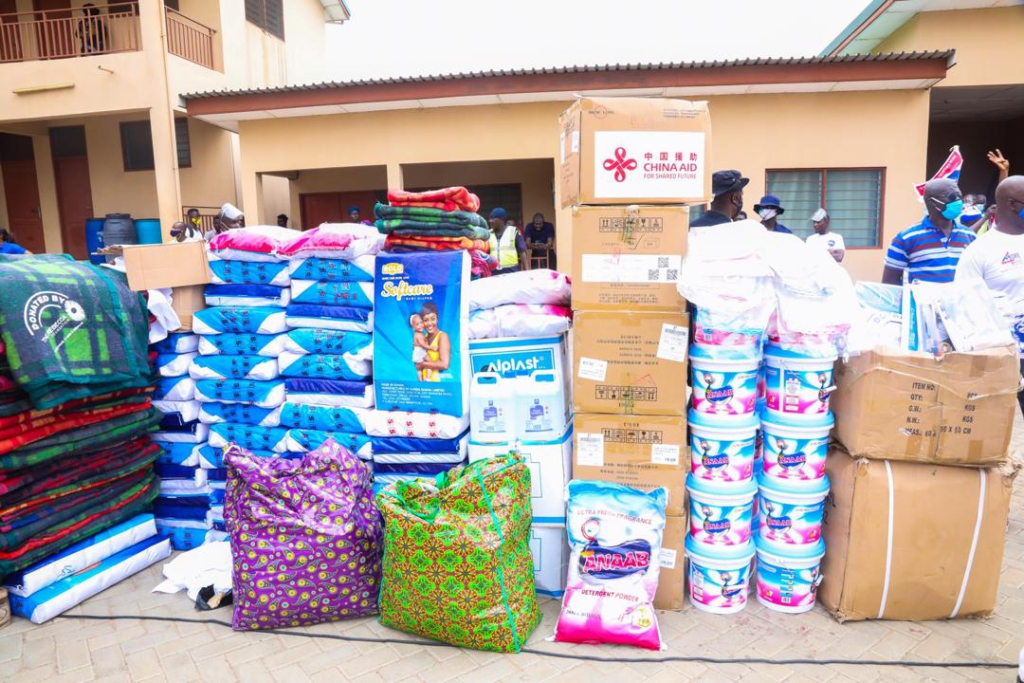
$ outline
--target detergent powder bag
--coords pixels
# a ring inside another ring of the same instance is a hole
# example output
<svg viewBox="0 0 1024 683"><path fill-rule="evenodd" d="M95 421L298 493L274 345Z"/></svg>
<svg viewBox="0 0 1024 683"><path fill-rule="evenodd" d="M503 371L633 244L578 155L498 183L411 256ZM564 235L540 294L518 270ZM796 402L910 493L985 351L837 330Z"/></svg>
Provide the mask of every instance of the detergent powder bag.
<svg viewBox="0 0 1024 683"><path fill-rule="evenodd" d="M667 496L663 488L646 493L626 486L604 482L573 480L568 483L567 531L572 549L566 587L554 637L557 642L630 645L655 650L662 650L662 642L652 602L657 589Z"/></svg>

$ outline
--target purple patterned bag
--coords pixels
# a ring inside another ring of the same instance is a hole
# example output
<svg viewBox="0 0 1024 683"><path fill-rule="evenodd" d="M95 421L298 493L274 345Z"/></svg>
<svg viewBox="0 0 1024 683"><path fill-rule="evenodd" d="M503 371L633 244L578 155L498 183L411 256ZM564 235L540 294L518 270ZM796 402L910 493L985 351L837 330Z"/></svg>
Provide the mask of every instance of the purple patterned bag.
<svg viewBox="0 0 1024 683"><path fill-rule="evenodd" d="M297 460L258 457L232 443L223 455L229 471L224 512L233 558L234 603L233 627L236 631L300 626L377 614L384 532L380 515L373 501L371 470L348 450L331 440Z"/></svg>

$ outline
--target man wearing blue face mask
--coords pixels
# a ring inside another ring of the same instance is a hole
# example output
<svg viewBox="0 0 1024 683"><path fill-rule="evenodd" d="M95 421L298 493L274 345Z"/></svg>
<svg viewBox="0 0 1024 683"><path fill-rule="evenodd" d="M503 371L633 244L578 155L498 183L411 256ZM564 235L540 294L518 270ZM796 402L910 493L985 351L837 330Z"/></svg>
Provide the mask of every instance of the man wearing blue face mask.
<svg viewBox="0 0 1024 683"><path fill-rule="evenodd" d="M954 181L943 178L930 180L925 186L924 200L928 215L921 222L902 231L895 236L887 252L882 280L884 284L901 285L905 271L911 282L916 281L946 283L953 281L958 263L963 252L976 238L975 233L958 222L963 209L962 194Z"/></svg>

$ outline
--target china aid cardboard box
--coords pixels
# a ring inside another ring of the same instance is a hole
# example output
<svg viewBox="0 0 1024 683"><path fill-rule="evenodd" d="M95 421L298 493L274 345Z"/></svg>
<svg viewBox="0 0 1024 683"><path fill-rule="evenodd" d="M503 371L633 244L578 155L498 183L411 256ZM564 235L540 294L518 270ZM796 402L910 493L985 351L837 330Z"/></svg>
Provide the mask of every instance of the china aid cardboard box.
<svg viewBox="0 0 1024 683"><path fill-rule="evenodd" d="M688 316L684 313L654 313L611 311L582 311L575 314L573 334L573 412L578 413L606 413L620 415L686 416L686 387L689 338Z"/></svg>
<svg viewBox="0 0 1024 683"><path fill-rule="evenodd" d="M182 330L191 330L193 313L206 308L204 297L204 285L210 282L207 248L206 242L190 242L147 245L124 245L123 255L129 287L134 291L142 291L154 289L172 289L172 307L179 317Z"/></svg>
<svg viewBox="0 0 1024 683"><path fill-rule="evenodd" d="M930 354L880 349L858 355L836 364L835 381L837 389L830 400L836 420L834 436L851 454L860 457L967 466L996 466L1006 461L1014 422L1020 376L1018 352L1013 345L968 353L950 352L937 359Z"/></svg>
<svg viewBox="0 0 1024 683"><path fill-rule="evenodd" d="M711 123L707 103L657 98L584 98L578 100L560 116L560 181L562 206L585 204L690 204L711 201Z"/></svg>
<svg viewBox="0 0 1024 683"><path fill-rule="evenodd" d="M666 489L668 496L666 513L671 516L682 516L686 515L685 494L685 479L691 468L687 444L687 425L685 417L665 416L635 416L588 414L577 414L574 419L574 437L572 475L575 479L603 481L621 484L645 491L661 487Z"/></svg>
<svg viewBox="0 0 1024 683"><path fill-rule="evenodd" d="M819 602L839 620L889 619L915 621L990 615L996 607L1013 482L1020 469L1020 463L1011 460L998 468L971 468L854 458L838 448L832 450L825 465L832 489L826 501L823 535L827 550L821 567L823 581L818 591Z"/></svg>
<svg viewBox="0 0 1024 683"><path fill-rule="evenodd" d="M689 222L689 208L682 206L578 206L573 208L573 250L575 259L572 298L573 307L578 310L617 310L677 312L685 309L685 303L677 289L682 260L686 253Z"/></svg>

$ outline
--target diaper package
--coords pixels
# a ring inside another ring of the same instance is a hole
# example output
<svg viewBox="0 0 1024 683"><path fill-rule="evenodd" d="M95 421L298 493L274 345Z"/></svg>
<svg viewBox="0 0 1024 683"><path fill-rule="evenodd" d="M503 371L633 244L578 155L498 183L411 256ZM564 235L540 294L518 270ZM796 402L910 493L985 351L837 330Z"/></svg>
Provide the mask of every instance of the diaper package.
<svg viewBox="0 0 1024 683"><path fill-rule="evenodd" d="M593 481L571 480L568 485L567 531L572 549L566 587L554 637L557 642L630 645L659 651L663 646L653 604L658 582L660 553L665 525L666 490L659 488L647 493L623 485Z"/></svg>

